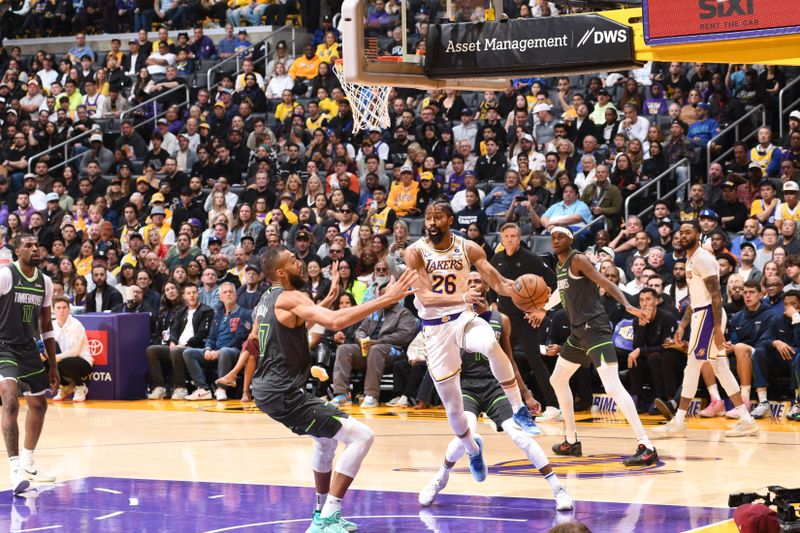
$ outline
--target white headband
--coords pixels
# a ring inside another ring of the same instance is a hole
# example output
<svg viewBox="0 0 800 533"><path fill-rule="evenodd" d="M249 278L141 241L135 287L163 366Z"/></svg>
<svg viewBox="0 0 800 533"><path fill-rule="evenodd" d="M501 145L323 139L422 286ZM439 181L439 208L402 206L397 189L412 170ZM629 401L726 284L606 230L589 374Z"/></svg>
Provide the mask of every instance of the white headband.
<svg viewBox="0 0 800 533"><path fill-rule="evenodd" d="M558 233L562 233L569 237L570 239L574 239L573 232L572 234L571 230L566 227L560 226L556 226L551 229L551 234Z"/></svg>

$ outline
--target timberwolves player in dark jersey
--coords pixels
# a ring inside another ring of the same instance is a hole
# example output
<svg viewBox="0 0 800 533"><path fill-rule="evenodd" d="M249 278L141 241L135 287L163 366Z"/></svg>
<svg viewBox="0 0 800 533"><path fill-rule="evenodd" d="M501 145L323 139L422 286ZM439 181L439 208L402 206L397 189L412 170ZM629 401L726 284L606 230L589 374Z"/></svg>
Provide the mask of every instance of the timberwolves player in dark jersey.
<svg viewBox="0 0 800 533"><path fill-rule="evenodd" d="M53 477L38 470L34 463L33 453L42 430L47 404L45 394L49 388L54 393L60 382L55 355L55 343L51 316L52 282L37 267L39 261L38 240L30 235L19 235L14 243L18 261L0 269L0 396L2 400L2 431L10 462L12 490L15 495L24 492L29 486L29 480L42 481L55 481ZM19 454L19 431L17 421L19 388L23 390L27 404L26 427L23 454ZM48 372L41 361L36 341L40 333L43 340L50 367Z"/></svg>
<svg viewBox="0 0 800 533"><path fill-rule="evenodd" d="M594 364L605 389L634 430L638 443L636 454L624 461L625 466L651 465L658 461L657 452L650 442L641 423L633 400L619 379L616 351L612 341L613 331L601 301L598 288L602 287L606 293L623 305L629 314L639 319L641 324L647 322L646 313L630 304L619 288L599 273L585 256L572 248L573 236L569 229L558 226L551 229L551 245L558 259L557 278L558 294L571 326L571 333L561 351L550 379L561 407L565 425L565 441L552 447L555 454L578 456L582 454L581 445L577 438L572 392L569 385L569 380L579 367ZM529 314L533 326L537 328L545 313L543 309ZM558 303L551 299L545 309Z"/></svg>
<svg viewBox="0 0 800 533"><path fill-rule="evenodd" d="M483 354L470 352L461 349L461 387L464 409L471 430L476 433L478 416L483 413L493 420L498 429L502 428L545 478L553 490L557 510L565 511L573 509L572 500L558 479L542 449L537 442L526 435L513 420L513 413L510 402L492 372L488 359ZM480 292L480 299L474 306L474 311L490 325L503 350L511 357L512 352L510 340L510 319L504 314L488 309L485 298L489 288L478 272L472 272L468 274L467 287ZM443 464L435 476L419 494L419 503L423 506L430 506L437 495L447 484L451 470L464 453L464 449L460 439L456 437L450 441Z"/></svg>
<svg viewBox="0 0 800 533"><path fill-rule="evenodd" d="M357 472L374 439L372 431L365 425L348 417L346 413L310 394L305 389L312 363L309 347L307 323L314 323L335 331L359 322L376 311L394 304L407 296L417 279L416 271L410 270L404 273L396 283L391 283L381 297L361 305L335 311L316 305L304 290L307 280L303 261L289 250L269 249L262 260L262 268L272 287L262 298L254 313L254 332L258 336L261 353L252 382L253 399L261 410L299 435L308 435L314 439L311 461L317 493L317 507L312 516L312 522L307 531L311 533L339 533L356 530L356 525L341 518L341 501ZM345 446L334 468L333 461L337 446L341 441Z"/></svg>

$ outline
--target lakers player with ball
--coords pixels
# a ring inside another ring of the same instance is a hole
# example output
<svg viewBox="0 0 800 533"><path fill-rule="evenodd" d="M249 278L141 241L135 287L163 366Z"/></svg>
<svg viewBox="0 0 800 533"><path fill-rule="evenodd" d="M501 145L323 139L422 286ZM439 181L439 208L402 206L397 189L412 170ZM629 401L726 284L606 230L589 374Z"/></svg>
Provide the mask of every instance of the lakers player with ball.
<svg viewBox="0 0 800 533"><path fill-rule="evenodd" d="M482 293L475 287L468 287L468 276L473 265L485 282L499 295L512 296L514 282L500 275L487 259L484 251L475 243L452 234L450 230L455 216L449 202L433 201L425 210L425 226L428 236L413 243L405 252L405 264L418 272L415 299L421 321L428 368L446 412L450 426L461 442L469 458L470 472L479 483L487 477L488 469L483 459L481 438L471 431L464 410L460 382L461 350L483 354L488 360L492 372L510 401L514 420L527 434L542 434L533 421L528 407L537 405L522 381L512 357L506 354L497 341L492 327L475 313L473 305L482 301Z"/></svg>
<svg viewBox="0 0 800 533"><path fill-rule="evenodd" d="M612 329L600 297L598 289L602 287L608 295L624 306L627 313L644 325L648 320L645 312L629 303L619 288L598 272L587 258L572 247L574 235L567 227L556 226L551 229L551 246L557 257L557 280L558 290L543 309L529 311L528 317L533 327L538 327L545 315L546 310L558 304L559 297L570 324L570 335L560 353L550 380L559 402L565 425L565 440L552 448L556 454L567 456L582 456L581 444L577 439L577 431L569 380L579 367L594 364L605 389L633 429L638 442L637 450L633 456L624 460L624 466L639 466L655 464L658 460L658 454L646 435L632 398L619 379L616 351L612 341Z"/></svg>

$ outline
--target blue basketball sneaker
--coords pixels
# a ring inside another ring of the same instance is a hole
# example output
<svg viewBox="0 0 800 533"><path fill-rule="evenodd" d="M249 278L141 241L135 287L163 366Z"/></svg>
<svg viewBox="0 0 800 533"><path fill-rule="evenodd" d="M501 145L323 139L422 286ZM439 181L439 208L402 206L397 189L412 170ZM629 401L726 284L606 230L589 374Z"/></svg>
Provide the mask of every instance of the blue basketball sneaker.
<svg viewBox="0 0 800 533"><path fill-rule="evenodd" d="M483 457L483 444L482 439L478 436L474 436L475 440L478 445L479 449L474 455L467 453L469 461L469 468L475 480L482 483L486 478L488 474L488 468Z"/></svg>
<svg viewBox="0 0 800 533"><path fill-rule="evenodd" d="M514 413L513 418L514 422L528 435L537 436L542 434L541 429L536 424L531 416L529 409L526 405L523 405Z"/></svg>

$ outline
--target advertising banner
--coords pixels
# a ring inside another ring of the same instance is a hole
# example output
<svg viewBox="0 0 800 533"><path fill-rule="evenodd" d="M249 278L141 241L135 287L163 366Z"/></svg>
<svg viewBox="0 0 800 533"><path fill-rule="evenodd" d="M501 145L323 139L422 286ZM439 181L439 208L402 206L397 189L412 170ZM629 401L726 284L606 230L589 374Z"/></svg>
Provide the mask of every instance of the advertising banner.
<svg viewBox="0 0 800 533"><path fill-rule="evenodd" d="M91 352L94 359L91 380L88 384L90 400L126 400L141 399L145 397L147 368L145 350L150 343L150 315L145 313L125 314L98 313L94 314L75 315L85 328Z"/></svg>
<svg viewBox="0 0 800 533"><path fill-rule="evenodd" d="M433 25L429 28L425 66L426 75L433 78L461 78L498 76L521 77L636 68L631 28L598 15L590 14L559 17L519 19L470 23L445 23Z"/></svg>
<svg viewBox="0 0 800 533"><path fill-rule="evenodd" d="M800 33L800 10L796 3L783 0L645 0L643 4L643 22L646 43L650 45L726 40Z"/></svg>

